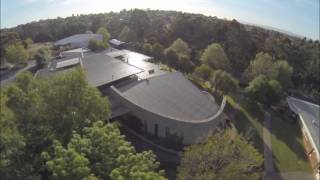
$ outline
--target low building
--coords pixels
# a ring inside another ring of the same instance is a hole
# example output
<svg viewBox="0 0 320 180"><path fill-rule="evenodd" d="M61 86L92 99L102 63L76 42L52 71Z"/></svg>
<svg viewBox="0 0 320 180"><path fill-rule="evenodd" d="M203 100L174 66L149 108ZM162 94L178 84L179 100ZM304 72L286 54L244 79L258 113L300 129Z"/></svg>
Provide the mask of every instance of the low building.
<svg viewBox="0 0 320 180"><path fill-rule="evenodd" d="M48 76L59 73L64 73L73 69L77 66L83 68L86 72L88 82L101 90L103 94L109 97L113 118L129 113L137 117L142 124L143 131L160 138L177 138L184 144L191 144L206 136L217 129L225 126L225 120L222 112L224 108L225 100L220 107L211 94L200 90L179 72L167 72L163 71L156 65L149 62L150 57L134 52L126 50L119 51L115 49L110 49L105 51L97 53L78 50L63 52L64 57L52 61L47 68L38 71L36 76ZM115 58L120 54L126 57L126 61Z"/></svg>
<svg viewBox="0 0 320 180"><path fill-rule="evenodd" d="M221 128L225 126L225 119L222 113L225 105L225 100L220 107L216 102L214 98L209 93L200 90L188 80L180 72L173 72L153 77L132 83L118 87L112 86L113 96L120 100L122 105L128 108L136 116L141 119L142 129L146 132L156 137L160 137L164 138L169 137L173 137L172 134L181 139L183 144L191 144L207 136L218 128Z"/></svg>
<svg viewBox="0 0 320 180"><path fill-rule="evenodd" d="M101 41L103 40L103 36L99 34L96 34L89 33L85 34L79 34L73 35L57 41L54 44L55 47L62 47L67 46L72 49L77 48L87 48L90 40L93 39L98 40L96 41Z"/></svg>
<svg viewBox="0 0 320 180"><path fill-rule="evenodd" d="M109 40L110 45L115 48L120 49L126 48L127 43L116 39L113 39Z"/></svg>
<svg viewBox="0 0 320 180"><path fill-rule="evenodd" d="M320 137L320 106L303 100L292 97L288 97L287 100L289 106L291 110L294 115L298 116L303 136L303 142L307 156L308 156L311 166L315 174L316 179L319 180L320 178Z"/></svg>

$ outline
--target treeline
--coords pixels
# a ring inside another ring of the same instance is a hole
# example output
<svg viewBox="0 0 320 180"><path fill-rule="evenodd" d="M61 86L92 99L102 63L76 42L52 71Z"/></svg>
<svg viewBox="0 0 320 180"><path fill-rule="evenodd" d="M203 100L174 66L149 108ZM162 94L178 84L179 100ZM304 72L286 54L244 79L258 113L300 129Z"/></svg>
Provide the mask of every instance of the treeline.
<svg viewBox="0 0 320 180"><path fill-rule="evenodd" d="M310 40L293 37L273 31L267 30L257 27L241 24L235 20L230 21L201 15L170 11L146 10L123 10L118 13L109 13L71 16L71 17L46 20L20 25L14 28L10 29L1 30L1 51L14 39L23 39L30 38L37 42L55 41L73 34L82 33L88 31L95 32L101 27L107 28L111 38L118 38L125 41L131 42L131 47L137 50L148 52L156 43L158 51L162 46L165 50L176 40L180 38L187 44L190 49L187 56L191 59L192 66L189 62L185 63L189 72L196 67L201 65L201 57L207 46L213 43L218 43L224 50L226 55L230 62L230 73L237 77L243 77L244 73L258 53L268 53L273 61L280 60L286 61L293 69L291 78L293 83L292 89L297 89L315 99L319 99L319 86L320 82L319 73L320 56L319 51L319 41ZM185 62L186 57L179 56L180 62ZM169 52L173 58L175 58L173 54Z"/></svg>

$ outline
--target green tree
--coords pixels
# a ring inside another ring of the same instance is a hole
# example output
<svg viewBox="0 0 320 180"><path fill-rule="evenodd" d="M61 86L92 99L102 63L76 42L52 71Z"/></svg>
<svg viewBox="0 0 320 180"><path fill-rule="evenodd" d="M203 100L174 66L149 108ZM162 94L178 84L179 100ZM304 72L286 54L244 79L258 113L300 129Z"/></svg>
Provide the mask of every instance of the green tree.
<svg viewBox="0 0 320 180"><path fill-rule="evenodd" d="M194 65L193 64L190 60L190 55L191 51L187 43L182 40L182 39L179 38L173 42L170 47L168 47L165 51L166 57L170 59L167 60L171 63L168 64L176 68L185 72L190 72L193 68Z"/></svg>
<svg viewBox="0 0 320 180"><path fill-rule="evenodd" d="M221 70L217 70L215 71L214 71L211 78L210 77L210 81L215 90L222 94L227 94L234 93L237 91L238 87L238 82L237 80L233 78L233 76L225 71Z"/></svg>
<svg viewBox="0 0 320 180"><path fill-rule="evenodd" d="M0 156L0 173L3 179L9 179L13 177L14 159L22 150L22 149L25 145L24 138L20 133L17 128L17 126L15 120L16 120L12 111L8 108L6 104L7 103L7 99L1 88L0 95L0 105L1 109L0 118L0 125L1 129L0 138L0 147L1 151Z"/></svg>
<svg viewBox="0 0 320 180"><path fill-rule="evenodd" d="M122 41L127 42L135 42L137 40L137 36L136 33L127 26L125 26L122 30L119 35L119 39Z"/></svg>
<svg viewBox="0 0 320 180"><path fill-rule="evenodd" d="M42 68L46 66L50 60L51 58L51 54L50 50L46 48L44 48L40 49L34 56L35 61L36 59L36 63L39 68Z"/></svg>
<svg viewBox="0 0 320 180"><path fill-rule="evenodd" d="M283 88L288 88L292 87L292 82L291 78L293 73L293 68L289 65L287 61L283 60L279 60L275 62L273 66L277 71L277 78L276 78L281 84Z"/></svg>
<svg viewBox="0 0 320 180"><path fill-rule="evenodd" d="M239 135L232 136L225 132L218 132L204 141L190 146L186 148L182 156L181 163L178 169L177 180L192 179L204 180L211 179L221 180L228 179L261 179L261 167L263 162L263 158L253 146L248 142L247 142L243 136Z"/></svg>
<svg viewBox="0 0 320 180"><path fill-rule="evenodd" d="M246 73L249 79L251 80L260 75L264 75L269 78L271 79L275 79L277 76L277 71L275 68L274 63L271 56L267 53L266 53L261 52L256 55L254 60L250 62L250 64L246 71Z"/></svg>
<svg viewBox="0 0 320 180"><path fill-rule="evenodd" d="M75 133L66 148L61 147L58 143L58 152L70 152L71 155L65 154L63 157L55 155L52 159L50 153L46 152L42 153L42 155L47 161L47 168L55 174L62 174L66 177L73 177L73 173L77 172L77 169L82 168L82 176L88 176L90 172L97 177L104 179L164 179L164 171L158 171L159 163L155 161L155 156L151 151L147 152L137 153L133 147L124 138L120 133L119 129L113 124L108 124L104 125L102 121L98 121L91 127L84 128L82 135ZM80 163L79 165L75 166L76 163ZM77 179L80 178L78 173ZM55 150L55 154L57 154L57 150ZM67 168L70 171L66 171ZM64 176L60 176L61 179Z"/></svg>
<svg viewBox="0 0 320 180"><path fill-rule="evenodd" d="M26 38L26 39L22 41L22 45L24 46L25 49L31 48L29 47L33 44L33 40L30 38Z"/></svg>
<svg viewBox="0 0 320 180"><path fill-rule="evenodd" d="M74 130L78 132L85 127L90 125L97 120L104 120L108 121L111 114L110 109L109 102L107 97L102 97L101 93L96 88L89 85L87 81L85 72L80 68L65 75L59 75L52 79L47 83L42 81L42 96L44 97L45 107L45 118L51 123L50 125L56 134L57 139L64 144L71 138L72 132Z"/></svg>
<svg viewBox="0 0 320 180"><path fill-rule="evenodd" d="M147 55L151 55L152 47L153 46L149 43L144 43L142 49L143 47L143 52Z"/></svg>
<svg viewBox="0 0 320 180"><path fill-rule="evenodd" d="M28 51L26 51L22 45L18 44L13 44L15 45L9 45L6 49L5 56L8 61L9 62L14 64L17 65L25 64L28 58L29 58L29 54Z"/></svg>
<svg viewBox="0 0 320 180"><path fill-rule="evenodd" d="M100 51L105 49L105 44L104 46L103 42L101 42L95 39L91 39L89 42L88 47L91 51Z"/></svg>
<svg viewBox="0 0 320 180"><path fill-rule="evenodd" d="M173 67L177 67L179 63L179 57L175 51L171 49L167 49L165 52L165 54L166 64L167 64Z"/></svg>
<svg viewBox="0 0 320 180"><path fill-rule="evenodd" d="M109 47L109 43L110 35L106 28L102 27L101 27L97 30L96 34L101 34L103 37L102 46L103 44L104 48L108 48Z"/></svg>
<svg viewBox="0 0 320 180"><path fill-rule="evenodd" d="M203 53L201 57L202 64L203 63L209 65L211 68L216 69L220 69L228 71L231 69L230 66L230 62L225 53L223 49L219 44L215 43L209 45Z"/></svg>
<svg viewBox="0 0 320 180"><path fill-rule="evenodd" d="M42 158L46 160L46 166L51 173L52 171L52 175L50 179L57 180L63 179L74 180L86 180L90 178L94 178L94 176L95 175L90 174L90 163L88 159L86 158L84 154L78 152L73 148L69 146L67 148L63 147L59 141L54 141L53 143L53 147L54 151L53 155L49 155L49 154L45 152L41 154Z"/></svg>
<svg viewBox="0 0 320 180"><path fill-rule="evenodd" d="M248 87L246 87L246 91L252 99L256 100L269 105L275 104L279 102L281 100L282 88L281 84L276 80L269 80L266 76L262 75L259 75L259 76L255 78L250 82Z"/></svg>
<svg viewBox="0 0 320 180"><path fill-rule="evenodd" d="M195 72L195 75L205 80L209 80L209 77L210 79L212 72L213 74L213 71L209 66L205 64L202 64L196 68L195 69L194 74Z"/></svg>
<svg viewBox="0 0 320 180"><path fill-rule="evenodd" d="M147 14L144 10L138 9L134 9L132 12L131 16L129 20L129 27L137 34L137 38L140 39L144 36L145 30L146 29L148 29L150 22L149 18Z"/></svg>
<svg viewBox="0 0 320 180"><path fill-rule="evenodd" d="M165 50L168 51L169 49L175 51L178 56L180 57L184 56L188 58L190 58L190 55L191 51L187 43L181 39L179 38L173 42L170 47Z"/></svg>
<svg viewBox="0 0 320 180"><path fill-rule="evenodd" d="M88 84L83 70L79 69L66 74L62 74L52 77L49 82L47 79L35 79L31 73L23 73L17 76L15 83L7 88L4 92L8 96L7 104L14 114L16 120L17 128L25 140L25 147L23 152L14 154L13 158L14 165L10 167L7 171L11 176L12 179L37 179L43 172L43 164L40 157L40 153L45 149L50 147L53 139L56 139L64 145L68 143L72 135L72 131L79 132L85 127L90 126L98 119L107 121L110 116L110 110L107 98L103 98L101 94L96 88L92 87Z"/></svg>
<svg viewBox="0 0 320 180"><path fill-rule="evenodd" d="M152 55L155 59L155 60L159 62L163 60L164 56L164 48L160 43L157 43L153 44L151 51L152 51Z"/></svg>

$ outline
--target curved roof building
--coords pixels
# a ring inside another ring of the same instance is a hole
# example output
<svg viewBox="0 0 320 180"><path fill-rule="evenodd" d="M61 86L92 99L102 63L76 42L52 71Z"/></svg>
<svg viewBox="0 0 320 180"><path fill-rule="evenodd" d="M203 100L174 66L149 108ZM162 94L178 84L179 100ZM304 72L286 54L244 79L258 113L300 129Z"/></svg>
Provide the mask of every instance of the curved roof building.
<svg viewBox="0 0 320 180"><path fill-rule="evenodd" d="M224 122L222 117L224 105L220 106L216 103L215 99L208 93L200 90L188 80L180 72L173 72L128 84L118 87L111 87L113 91L114 96L121 100L121 103L131 111L135 115L141 119L146 131L156 136L165 137L169 134L174 134L181 137L183 139L183 143L188 144L195 142L200 138L207 135L219 126L223 126Z"/></svg>

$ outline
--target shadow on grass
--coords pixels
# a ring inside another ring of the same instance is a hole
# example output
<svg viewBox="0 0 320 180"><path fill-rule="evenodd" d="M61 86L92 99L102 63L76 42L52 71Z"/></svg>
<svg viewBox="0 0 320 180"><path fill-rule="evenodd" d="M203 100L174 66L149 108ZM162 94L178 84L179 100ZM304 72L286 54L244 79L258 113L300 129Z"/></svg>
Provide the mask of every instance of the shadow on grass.
<svg viewBox="0 0 320 180"><path fill-rule="evenodd" d="M275 111L270 110L271 118L271 139L274 167L277 172L286 171L303 171L312 172L306 156L304 150L302 142L302 136L301 132L300 127L297 123L295 124L290 123L289 120L285 121L286 115L274 112ZM264 115L266 107L263 107L255 102L254 102L249 99L239 95L232 97L227 97L228 101L228 106L231 106L226 108L226 112L230 114L232 110L235 111L233 121L238 132L244 135L250 141L251 141L261 154L263 154L264 146L263 141L262 130L264 126Z"/></svg>
<svg viewBox="0 0 320 180"><path fill-rule="evenodd" d="M238 132L239 133L244 135L244 137L250 141L259 152L263 155L263 141L262 137L263 117L263 113L258 105L244 97L239 96L233 97L228 96L227 98L228 102L228 106L227 106L226 110L229 114L231 111L235 111L234 113L233 122Z"/></svg>
<svg viewBox="0 0 320 180"><path fill-rule="evenodd" d="M298 123L290 123L285 114L281 114L273 111L271 111L271 119L272 139L273 150L276 155L274 155L275 165L278 171L304 171L311 172L310 166L308 162L308 159L305 153L302 140L302 133L300 127Z"/></svg>

